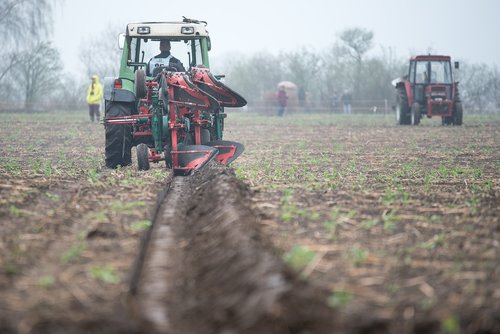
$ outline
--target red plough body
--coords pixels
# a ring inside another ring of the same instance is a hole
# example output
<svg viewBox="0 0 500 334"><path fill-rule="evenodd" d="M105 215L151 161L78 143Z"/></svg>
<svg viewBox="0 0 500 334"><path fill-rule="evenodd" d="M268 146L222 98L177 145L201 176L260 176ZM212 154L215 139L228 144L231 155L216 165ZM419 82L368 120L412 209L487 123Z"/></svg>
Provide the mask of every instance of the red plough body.
<svg viewBox="0 0 500 334"><path fill-rule="evenodd" d="M205 68L192 68L190 73L162 71L154 80L143 82L146 92L145 97L139 100L138 113L130 116L107 118L104 124L127 124L132 126L133 136L136 145L147 145L149 151L146 157L140 157L138 147L138 154L139 166L149 166L149 162L158 162L164 159L167 167L172 167L175 175L188 175L200 168L213 159L220 163L227 165L233 161L243 152L244 148L242 144L230 141L222 140L223 121L226 116L224 112L224 107L240 107L246 104L246 100L219 81ZM141 159L148 159L141 163Z"/></svg>

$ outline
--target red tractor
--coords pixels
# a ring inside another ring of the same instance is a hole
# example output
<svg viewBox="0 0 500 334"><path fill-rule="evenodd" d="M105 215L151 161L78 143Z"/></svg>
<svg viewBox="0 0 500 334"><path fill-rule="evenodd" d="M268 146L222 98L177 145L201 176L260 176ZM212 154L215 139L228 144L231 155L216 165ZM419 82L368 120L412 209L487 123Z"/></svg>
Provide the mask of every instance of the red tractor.
<svg viewBox="0 0 500 334"><path fill-rule="evenodd" d="M458 88L458 82L454 80L452 71L451 60L449 56L433 55L419 55L411 58L408 75L403 78L394 79L393 84L396 88L397 93L396 98L396 115L397 123L401 125L418 125L423 114L429 118L436 116L442 117L442 125L462 125L463 117L463 111ZM458 62L455 62L455 70L459 67Z"/></svg>

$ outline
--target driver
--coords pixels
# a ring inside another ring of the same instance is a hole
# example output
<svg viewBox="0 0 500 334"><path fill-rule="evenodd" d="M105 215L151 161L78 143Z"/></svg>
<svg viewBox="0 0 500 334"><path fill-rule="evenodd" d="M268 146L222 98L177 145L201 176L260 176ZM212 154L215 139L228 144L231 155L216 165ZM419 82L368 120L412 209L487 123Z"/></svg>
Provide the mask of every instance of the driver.
<svg viewBox="0 0 500 334"><path fill-rule="evenodd" d="M150 59L148 66L148 75L153 75L154 76L159 73L159 68L164 67L170 67L174 69L178 72L185 72L185 69L181 61L171 55L170 50L171 48L170 41L165 39L161 39L159 48L161 53ZM154 70L158 68L158 70Z"/></svg>

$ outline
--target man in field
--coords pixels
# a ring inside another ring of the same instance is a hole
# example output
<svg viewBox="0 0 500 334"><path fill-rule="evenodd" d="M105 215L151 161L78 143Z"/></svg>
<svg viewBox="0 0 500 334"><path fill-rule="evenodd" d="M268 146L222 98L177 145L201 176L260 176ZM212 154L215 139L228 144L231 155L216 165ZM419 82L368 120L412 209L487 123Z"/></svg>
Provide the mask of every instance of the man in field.
<svg viewBox="0 0 500 334"><path fill-rule="evenodd" d="M178 72L184 72L185 68L180 60L172 56L170 52L171 48L171 45L169 40L162 39L159 46L161 53L150 59L147 67L149 76L156 76L162 68L166 68L169 67L176 70Z"/></svg>
<svg viewBox="0 0 500 334"><path fill-rule="evenodd" d="M277 97L277 102L278 108L277 113L278 111L278 116L283 116L286 108L288 96L285 90L285 87L281 86L280 86L278 90Z"/></svg>

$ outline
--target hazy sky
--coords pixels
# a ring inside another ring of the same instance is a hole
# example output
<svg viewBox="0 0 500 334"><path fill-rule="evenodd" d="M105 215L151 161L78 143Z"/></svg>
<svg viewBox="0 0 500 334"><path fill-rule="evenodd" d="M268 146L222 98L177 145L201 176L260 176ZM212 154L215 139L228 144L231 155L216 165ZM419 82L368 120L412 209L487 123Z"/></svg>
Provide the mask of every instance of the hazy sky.
<svg viewBox="0 0 500 334"><path fill-rule="evenodd" d="M251 53L263 51L275 53L307 47L314 51L321 51L333 44L342 30L352 27L362 27L373 31L375 46L371 53L380 52L381 46L392 48L396 56L406 58L415 53L426 53L429 48L435 52L450 55L456 60L500 65L500 0L422 0L416 1L394 0L253 0L244 1L230 0L195 0L177 1L155 0L67 0L55 12L54 44L60 51L67 70L78 67L78 51L82 39L100 34L109 26L119 26L123 31L127 22L156 21L178 21L184 16L207 21L213 47L212 57L234 52Z"/></svg>

